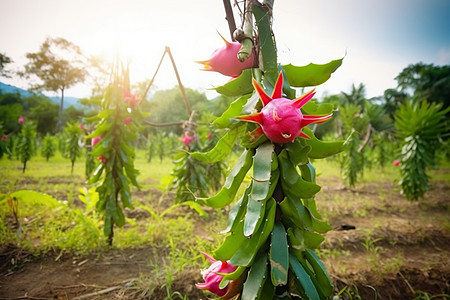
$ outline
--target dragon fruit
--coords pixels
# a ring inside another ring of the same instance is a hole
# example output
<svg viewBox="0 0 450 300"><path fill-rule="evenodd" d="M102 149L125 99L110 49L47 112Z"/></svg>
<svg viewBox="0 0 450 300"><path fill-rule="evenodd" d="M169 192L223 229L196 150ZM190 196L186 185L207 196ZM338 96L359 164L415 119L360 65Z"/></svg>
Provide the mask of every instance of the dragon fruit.
<svg viewBox="0 0 450 300"><path fill-rule="evenodd" d="M1 139L2 142L6 141L6 140L8 136L7 135L3 135Z"/></svg>
<svg viewBox="0 0 450 300"><path fill-rule="evenodd" d="M244 62L240 62L237 55L242 45L238 42L229 42L221 36L225 43L225 46L219 48L214 51L211 56L210 60L200 61L196 62L205 66L202 70L207 71L213 71L218 72L224 75L233 77L237 77L241 74L242 70L254 67L258 64L254 53L246 60Z"/></svg>
<svg viewBox="0 0 450 300"><path fill-rule="evenodd" d="M132 119L129 117L127 117L122 120L123 124L127 125L132 123Z"/></svg>
<svg viewBox="0 0 450 300"><path fill-rule="evenodd" d="M263 132L268 139L275 143L283 144L292 141L299 136L309 139L307 135L302 132L302 128L312 123L321 123L326 121L332 117L332 114L321 116L303 115L300 109L303 106L314 96L315 92L313 90L294 100L287 99L282 97L283 79L281 71L277 79L272 96L268 96L259 84L253 78L253 86L259 95L263 105L262 110L257 113L237 117L238 119L250 122L258 123L260 126L250 134L256 140Z"/></svg>
<svg viewBox="0 0 450 300"><path fill-rule="evenodd" d="M202 271L202 276L205 282L196 284L196 288L207 290L215 294L223 299L230 299L236 295L242 290L242 286L244 279L242 276L236 279L229 282L222 290L219 286L223 278L223 276L218 273L227 274L234 272L237 268L237 266L234 266L225 261L217 261L207 254L202 252L202 254L213 264L207 269Z"/></svg>
<svg viewBox="0 0 450 300"><path fill-rule="evenodd" d="M24 118L23 117L19 117L18 122L19 124L23 124L24 122Z"/></svg>
<svg viewBox="0 0 450 300"><path fill-rule="evenodd" d="M124 96L123 100L125 103L129 103L130 107L132 107L132 108L139 104L141 101L141 99L137 98L135 94L130 93L128 90L124 89Z"/></svg>
<svg viewBox="0 0 450 300"><path fill-rule="evenodd" d="M186 147L188 147L194 140L195 142L195 136L190 136L188 132L185 132L185 134L183 138L178 138L179 140L183 142Z"/></svg>
<svg viewBox="0 0 450 300"><path fill-rule="evenodd" d="M102 138L100 137L94 137L93 139L92 137L91 144L93 148Z"/></svg>

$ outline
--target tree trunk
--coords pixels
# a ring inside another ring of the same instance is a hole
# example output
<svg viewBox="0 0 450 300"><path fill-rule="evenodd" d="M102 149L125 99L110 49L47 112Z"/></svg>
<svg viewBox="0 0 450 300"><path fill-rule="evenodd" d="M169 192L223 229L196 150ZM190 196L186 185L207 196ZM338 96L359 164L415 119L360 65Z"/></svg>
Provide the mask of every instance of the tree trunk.
<svg viewBox="0 0 450 300"><path fill-rule="evenodd" d="M57 131L60 132L62 130L63 126L62 121L63 123L62 117L63 117L64 99L64 88L61 88L61 95L60 102L59 113L57 127Z"/></svg>

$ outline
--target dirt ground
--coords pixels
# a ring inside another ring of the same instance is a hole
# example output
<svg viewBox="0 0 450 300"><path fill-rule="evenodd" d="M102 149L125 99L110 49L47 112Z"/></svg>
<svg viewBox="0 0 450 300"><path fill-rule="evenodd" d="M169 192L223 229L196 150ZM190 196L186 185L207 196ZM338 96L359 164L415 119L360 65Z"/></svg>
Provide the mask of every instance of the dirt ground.
<svg viewBox="0 0 450 300"><path fill-rule="evenodd" d="M320 253L334 283L336 294L340 292L343 299L429 299L424 295L450 294L450 188L445 181L435 181L424 199L417 202L410 202L400 195L398 188L394 183L386 182L361 184L354 189L341 188L337 182L323 182L319 184L327 187L317 197L319 209L329 220L334 229L326 234ZM153 275L156 267L150 262L167 253L168 249L157 249L148 247L106 251L85 256L66 254L60 255L57 251L36 257L11 245L0 245L0 299L166 299L168 293L163 281ZM200 271L188 268L172 280L171 290L189 296L189 299L207 299L207 296L193 286L201 280ZM432 299L449 299L445 295ZM174 293L172 299L183 299Z"/></svg>

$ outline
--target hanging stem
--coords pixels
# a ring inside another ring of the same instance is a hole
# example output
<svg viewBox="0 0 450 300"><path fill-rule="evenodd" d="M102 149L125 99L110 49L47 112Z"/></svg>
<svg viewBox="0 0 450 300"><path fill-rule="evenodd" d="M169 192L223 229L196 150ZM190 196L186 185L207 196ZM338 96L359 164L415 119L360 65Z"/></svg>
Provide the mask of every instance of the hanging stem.
<svg viewBox="0 0 450 300"><path fill-rule="evenodd" d="M236 27L234 16L230 2L230 0L223 0L224 5L226 14L226 19L227 21L229 26L230 34L232 41L235 41L234 34Z"/></svg>

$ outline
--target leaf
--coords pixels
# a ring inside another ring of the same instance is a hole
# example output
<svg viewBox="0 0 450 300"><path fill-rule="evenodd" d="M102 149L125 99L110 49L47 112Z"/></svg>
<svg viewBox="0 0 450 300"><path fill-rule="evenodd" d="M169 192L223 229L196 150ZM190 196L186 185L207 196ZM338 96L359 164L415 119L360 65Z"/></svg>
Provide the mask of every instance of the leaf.
<svg viewBox="0 0 450 300"><path fill-rule="evenodd" d="M303 128L303 133L304 133L311 138L305 140L306 144L310 145L312 148L308 155L311 158L316 159L320 159L325 158L343 151L343 147L344 141L340 141L326 142L320 140L316 138L312 130L306 127Z"/></svg>
<svg viewBox="0 0 450 300"><path fill-rule="evenodd" d="M308 101L301 109L305 114L310 115L328 115L332 113L334 109L334 104L330 103L317 103L313 101Z"/></svg>
<svg viewBox="0 0 450 300"><path fill-rule="evenodd" d="M253 185L251 193L251 197L255 200L262 200L266 199L270 186L271 168L274 146L272 143L266 143L259 146L256 150L256 152L253 158Z"/></svg>
<svg viewBox="0 0 450 300"><path fill-rule="evenodd" d="M250 269L247 279L244 284L242 293L241 300L253 300L258 299L261 294L264 283L267 279L267 254L263 253L257 257L254 262Z"/></svg>
<svg viewBox="0 0 450 300"><path fill-rule="evenodd" d="M241 184L252 164L252 150L245 150L234 167L233 168L227 178L224 185L217 195L207 198L196 198L196 202L197 201L214 208L221 208L231 203L234 199L239 188Z"/></svg>
<svg viewBox="0 0 450 300"><path fill-rule="evenodd" d="M230 273L216 273L219 275L223 276L223 280L234 280L238 278L246 271L247 267L245 267L239 266L234 272Z"/></svg>
<svg viewBox="0 0 450 300"><path fill-rule="evenodd" d="M252 69L244 69L238 77L231 80L227 83L221 86L213 88L218 92L223 95L231 97L241 96L247 94L251 93L254 89L252 83Z"/></svg>
<svg viewBox="0 0 450 300"><path fill-rule="evenodd" d="M292 198L288 196L279 204L282 213L284 217L285 217L298 227L303 229L312 230L312 224L311 217L309 212L301 202L302 201L296 201L292 199Z"/></svg>
<svg viewBox="0 0 450 300"><path fill-rule="evenodd" d="M307 273L304 268L299 262L297 258L294 255L290 254L289 261L292 268L296 276L304 290L307 297L312 300L320 300L320 298L316 288L312 281L310 277Z"/></svg>
<svg viewBox="0 0 450 300"><path fill-rule="evenodd" d="M207 163L214 163L220 161L224 159L228 156L235 144L238 138L244 134L246 129L245 124L241 124L233 128L228 131L217 143L214 148L209 151L205 153L197 152L190 153L190 156L197 160Z"/></svg>
<svg viewBox="0 0 450 300"><path fill-rule="evenodd" d="M215 120L212 124L220 128L228 128L234 122L231 119L236 117L242 114L242 111L244 106L248 101L251 96L250 93L249 95L245 95L239 98L232 102L227 110L219 117ZM234 121L237 122L239 121Z"/></svg>
<svg viewBox="0 0 450 300"><path fill-rule="evenodd" d="M28 190L20 190L9 194L9 197L14 198L18 200L20 207L20 203L25 203L33 205L45 205L46 207L53 208L61 206L61 203L60 203L54 198L52 196L34 191Z"/></svg>
<svg viewBox="0 0 450 300"><path fill-rule="evenodd" d="M231 209L229 213L228 221L227 226L221 233L226 233L235 228L237 224L243 217L246 211L246 210L248 199L249 186L245 191L240 200L235 203Z"/></svg>
<svg viewBox="0 0 450 300"><path fill-rule="evenodd" d="M262 65L264 72L264 78L268 80L274 87L278 75L277 52L275 46L272 34L271 25L268 11L261 7L256 5L252 5L252 10L255 17L255 22L258 29L258 33L260 44L260 50L262 57Z"/></svg>
<svg viewBox="0 0 450 300"><path fill-rule="evenodd" d="M311 146L305 144L304 139L300 139L296 138L292 143L287 143L285 147L288 153L289 158L293 165L302 165L307 164L309 160L308 158L308 154L311 150Z"/></svg>
<svg viewBox="0 0 450 300"><path fill-rule="evenodd" d="M270 248L270 253L271 277L272 284L275 286L287 284L288 277L289 261L289 253L288 248L287 237L285 229L281 222L277 221L274 225L272 233Z"/></svg>
<svg viewBox="0 0 450 300"><path fill-rule="evenodd" d="M326 64L317 64L311 63L305 66L295 66L291 64L286 65L282 66L286 73L288 79L291 86L298 87L316 86L321 84L325 82L330 78L332 73L336 71L342 64L343 58L341 59L333 60Z"/></svg>
<svg viewBox="0 0 450 300"><path fill-rule="evenodd" d="M241 244L239 248L230 260L230 264L241 266L249 266L254 259L256 254L261 246L265 243L271 232L273 228L275 219L276 205L275 200L272 198L267 202L265 216L259 228L250 238L246 238L245 243Z"/></svg>
<svg viewBox="0 0 450 300"><path fill-rule="evenodd" d="M322 293L327 297L331 296L333 292L333 285L326 269L322 262L320 260L315 251L314 251L310 249L306 249L304 253L305 255L306 260L309 262L313 269L316 276L316 278L320 286Z"/></svg>
<svg viewBox="0 0 450 300"><path fill-rule="evenodd" d="M264 216L265 201L257 201L249 197L247 206L247 210L245 216L244 223L244 227L243 234L247 237L253 234L255 230L261 223Z"/></svg>
<svg viewBox="0 0 450 300"><path fill-rule="evenodd" d="M292 198L296 199L301 198L310 198L314 196L320 190L320 186L310 182L304 180L298 173L296 168L287 157L287 151L283 150L278 156L280 170L281 172L281 183L286 195L288 195Z"/></svg>
<svg viewBox="0 0 450 300"><path fill-rule="evenodd" d="M243 230L244 222L239 221L234 231L226 237L224 241L218 249L214 253L214 257L222 261L226 261L230 259L238 250L244 242L249 239L243 235Z"/></svg>

